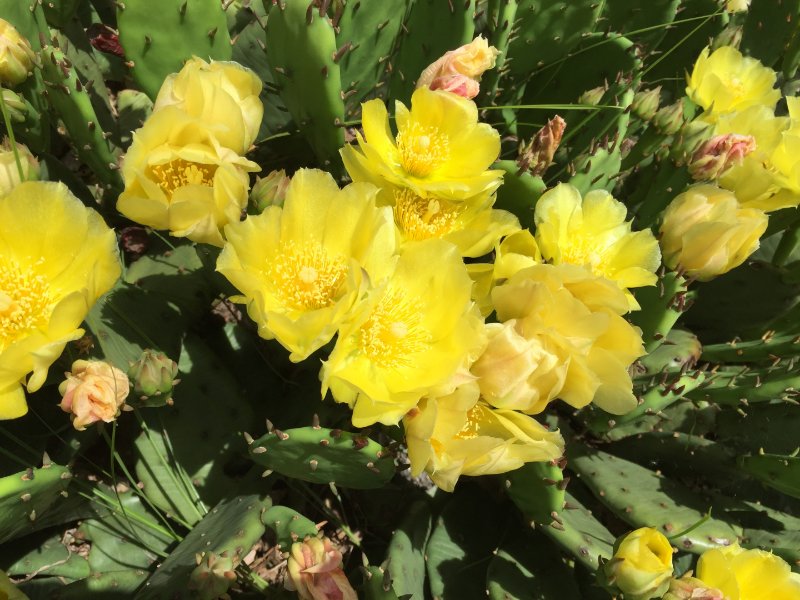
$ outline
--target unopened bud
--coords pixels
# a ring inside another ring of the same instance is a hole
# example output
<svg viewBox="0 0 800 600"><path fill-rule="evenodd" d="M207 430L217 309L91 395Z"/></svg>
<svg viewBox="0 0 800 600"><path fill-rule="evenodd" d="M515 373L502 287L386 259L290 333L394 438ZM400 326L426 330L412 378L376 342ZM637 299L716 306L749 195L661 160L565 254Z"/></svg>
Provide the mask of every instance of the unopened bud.
<svg viewBox="0 0 800 600"><path fill-rule="evenodd" d="M729 46L738 49L741 43L743 31L743 26L731 23L722 30L714 39L711 45L712 52L715 51L724 46Z"/></svg>
<svg viewBox="0 0 800 600"><path fill-rule="evenodd" d="M33 67L35 55L28 41L7 21L0 17L0 83L13 86L21 83L26 80Z"/></svg>
<svg viewBox="0 0 800 600"><path fill-rule="evenodd" d="M128 375L132 381L135 400L139 405L152 407L161 406L172 403L171 397L174 386L179 382L176 378L178 374L178 365L162 352L146 349L138 360L131 365L128 371Z"/></svg>
<svg viewBox="0 0 800 600"><path fill-rule="evenodd" d="M31 181L38 180L40 175L40 170L38 161L24 144L16 143L17 152L22 170L22 175L20 175L20 170L17 164L12 146L8 138L4 138L0 145L0 197L4 196L9 193L18 185L23 181Z"/></svg>
<svg viewBox="0 0 800 600"><path fill-rule="evenodd" d="M285 199L287 189L291 179L286 175L285 171L282 169L278 171L273 171L263 178L258 178L252 188L250 195L251 202L259 213L263 212L269 206L277 206L282 207Z"/></svg>
<svg viewBox="0 0 800 600"><path fill-rule="evenodd" d="M2 92L2 96L12 122L21 123L25 121L28 110L25 100L20 96L11 90L3 89Z"/></svg>
<svg viewBox="0 0 800 600"><path fill-rule="evenodd" d="M756 141L753 136L734 134L726 134L713 137L698 148L693 155L688 168L690 173L695 180L702 181L709 181L716 180L727 170L756 149Z"/></svg>
<svg viewBox="0 0 800 600"><path fill-rule="evenodd" d="M594 106L599 104L608 89L603 86L601 86L585 91L579 98L577 103L581 104Z"/></svg>
<svg viewBox="0 0 800 600"><path fill-rule="evenodd" d="M670 149L670 156L679 164L687 164L696 151L712 137L713 129L707 122L699 120L693 120L683 126L672 142Z"/></svg>
<svg viewBox="0 0 800 600"><path fill-rule="evenodd" d="M528 145L522 149L518 162L521 171L526 170L536 177L542 175L552 163L554 155L562 139L567 123L557 114L553 119L549 120L543 128L533 137Z"/></svg>
<svg viewBox="0 0 800 600"><path fill-rule="evenodd" d="M685 121L683 104L680 100L672 104L659 109L655 114L652 121L656 128L662 133L668 135L675 135L681 128Z"/></svg>
<svg viewBox="0 0 800 600"><path fill-rule="evenodd" d="M655 116L659 108L660 98L661 86L648 90L642 90L636 93L633 99L631 107L634 114L646 121L652 120Z"/></svg>

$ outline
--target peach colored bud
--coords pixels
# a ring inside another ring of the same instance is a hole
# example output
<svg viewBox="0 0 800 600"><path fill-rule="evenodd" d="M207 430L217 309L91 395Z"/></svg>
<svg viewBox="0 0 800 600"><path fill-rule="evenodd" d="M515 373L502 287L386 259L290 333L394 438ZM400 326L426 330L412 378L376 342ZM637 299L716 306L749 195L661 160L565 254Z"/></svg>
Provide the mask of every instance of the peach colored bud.
<svg viewBox="0 0 800 600"><path fill-rule="evenodd" d="M73 425L77 430L83 430L89 425L98 421L111 422L119 415L130 389L128 377L120 370L103 361L77 360L72 364L72 371L65 374L66 380L60 384L59 391L62 396L60 407L71 414Z"/></svg>
<svg viewBox="0 0 800 600"><path fill-rule="evenodd" d="M447 52L423 71L417 82L416 87L428 86L432 90L445 90L470 99L475 97L479 92L479 79L485 71L494 67L499 50L489 45L485 38L479 36L468 44Z"/></svg>
<svg viewBox="0 0 800 600"><path fill-rule="evenodd" d="M756 141L753 136L736 134L726 134L713 137L698 148L694 153L688 168L694 180L715 180L731 167L738 163L746 156L756 149Z"/></svg>
<svg viewBox="0 0 800 600"><path fill-rule="evenodd" d="M725 600L721 591L709 587L701 581L691 576L690 572L679 579L671 580L668 592L664 595L663 600Z"/></svg>
<svg viewBox="0 0 800 600"><path fill-rule="evenodd" d="M286 589L297 592L300 600L357 600L357 595L341 569L342 559L341 552L326 538L312 538L302 542L293 543L288 561L288 576L284 582Z"/></svg>
<svg viewBox="0 0 800 600"><path fill-rule="evenodd" d="M541 176L551 164L555 153L561 142L567 123L557 114L553 119L549 120L543 128L532 138L530 143L522 150L518 163L521 170L526 170L535 176Z"/></svg>

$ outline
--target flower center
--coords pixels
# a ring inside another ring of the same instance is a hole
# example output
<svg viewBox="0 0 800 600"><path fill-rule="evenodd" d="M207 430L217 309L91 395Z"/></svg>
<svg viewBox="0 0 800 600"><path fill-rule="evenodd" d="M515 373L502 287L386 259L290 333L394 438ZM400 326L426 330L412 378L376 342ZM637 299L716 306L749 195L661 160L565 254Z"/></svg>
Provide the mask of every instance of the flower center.
<svg viewBox="0 0 800 600"><path fill-rule="evenodd" d="M422 326L422 319L417 306L402 293L390 288L380 300L360 330L360 343L362 351L374 362L384 368L395 368L409 365L411 355L421 351L430 343L430 334Z"/></svg>
<svg viewBox="0 0 800 600"><path fill-rule="evenodd" d="M416 122L412 122L402 131L397 134L396 142L402 167L408 173L414 176L423 177L428 175L449 158L449 139L433 127L425 127Z"/></svg>
<svg viewBox="0 0 800 600"><path fill-rule="evenodd" d="M33 330L45 326L50 314L51 299L46 279L31 269L24 270L14 261L5 260L0 263L0 350L4 349Z"/></svg>
<svg viewBox="0 0 800 600"><path fill-rule="evenodd" d="M395 221L398 227L405 235L408 240L423 240L431 238L440 238L454 230L455 223L462 210L460 206L447 200L431 198L427 199L418 196L408 189L396 190L394 194L395 199L394 214Z"/></svg>
<svg viewBox="0 0 800 600"><path fill-rule="evenodd" d="M291 243L284 246L280 254L268 267L268 275L275 283L284 302L293 309L302 311L320 309L333 304L347 274L348 268L347 261L341 256L331 257L321 245L311 243L300 246Z"/></svg>
<svg viewBox="0 0 800 600"><path fill-rule="evenodd" d="M183 159L176 159L169 162L149 167L151 176L170 200L174 192L179 188L190 185L212 186L215 173L217 169L217 165L190 162Z"/></svg>
<svg viewBox="0 0 800 600"><path fill-rule="evenodd" d="M466 422L462 429L456 434L456 438L461 439L472 439L478 437L482 422L485 421L485 408L479 404L477 404L467 412L466 418Z"/></svg>

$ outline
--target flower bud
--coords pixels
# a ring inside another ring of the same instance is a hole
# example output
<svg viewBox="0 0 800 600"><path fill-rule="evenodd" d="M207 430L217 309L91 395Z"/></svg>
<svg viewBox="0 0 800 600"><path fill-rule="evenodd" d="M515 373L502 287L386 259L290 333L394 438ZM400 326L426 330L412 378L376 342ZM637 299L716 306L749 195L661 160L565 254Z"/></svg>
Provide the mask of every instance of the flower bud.
<svg viewBox="0 0 800 600"><path fill-rule="evenodd" d="M479 36L468 44L447 52L424 70L417 81L416 87L428 86L432 90L445 90L470 99L478 95L480 78L485 71L494 67L496 58L499 53L497 49L489 45L485 38Z"/></svg>
<svg viewBox="0 0 800 600"><path fill-rule="evenodd" d="M4 138L0 145L0 197L4 196L9 193L18 185L23 181L38 180L40 173L39 164L37 160L25 145L17 142L16 144L22 170L23 177L21 179L19 170L13 150L8 138Z"/></svg>
<svg viewBox="0 0 800 600"><path fill-rule="evenodd" d="M693 577L689 573L678 579L671 579L668 592L664 595L662 600L725 600L722 592L716 589L708 587L705 583Z"/></svg>
<svg viewBox="0 0 800 600"><path fill-rule="evenodd" d="M672 104L659 109L655 114L652 121L657 130L666 135L675 135L681 128L685 121L683 104L680 100Z"/></svg>
<svg viewBox="0 0 800 600"><path fill-rule="evenodd" d="M303 542L297 542L292 545L287 567L287 576L283 583L287 590L296 591L300 600L357 600L357 596L341 568L342 562L341 552L333 546L329 539L323 538L311 538Z"/></svg>
<svg viewBox="0 0 800 600"><path fill-rule="evenodd" d="M171 397L174 386L179 382L176 378L178 374L178 365L162 352L146 349L137 361L131 364L127 374L133 381L133 389L136 399L144 406L154 407L172 403Z"/></svg>
<svg viewBox="0 0 800 600"><path fill-rule="evenodd" d="M759 247L759 239L766 229L768 220L767 215L759 209L741 207L733 193L713 185L695 185L675 198L665 211L661 227L661 246L665 264L672 268L680 267L689 275L701 281L707 281L730 270L744 262Z"/></svg>
<svg viewBox="0 0 800 600"><path fill-rule="evenodd" d="M579 104L595 106L599 104L608 89L604 86L599 86L586 91L579 97L578 102Z"/></svg>
<svg viewBox="0 0 800 600"><path fill-rule="evenodd" d="M756 141L753 136L736 134L717 135L701 145L695 152L688 167L690 173L695 180L717 180L724 172L756 149Z"/></svg>
<svg viewBox="0 0 800 600"><path fill-rule="evenodd" d="M87 360L77 360L73 363L71 372L65 373L66 379L58 388L62 398L60 406L63 411L71 413L72 423L76 430L82 431L89 425L99 421L112 422L119 414L129 393L130 384L127 376L120 370L103 361Z"/></svg>
<svg viewBox="0 0 800 600"><path fill-rule="evenodd" d="M212 599L229 597L226 594L232 584L237 579L235 570L240 561L239 555L229 556L226 552L219 556L212 553L207 554L204 552L196 556L197 566L190 575L187 587L195 593L194 597Z"/></svg>
<svg viewBox="0 0 800 600"><path fill-rule="evenodd" d="M662 597L669 587L673 572L672 559L673 551L668 539L655 529L645 527L633 531L618 539L615 544L613 558L604 564L602 573L607 583L623 592L626 600L646 600Z"/></svg>
<svg viewBox="0 0 800 600"><path fill-rule="evenodd" d="M724 46L729 46L738 49L741 43L743 32L743 27L730 22L720 33L715 36L711 45L711 50L714 51Z"/></svg>
<svg viewBox="0 0 800 600"><path fill-rule="evenodd" d="M28 112L27 105L24 99L13 91L8 89L3 89L1 93L10 117L13 122L20 123L24 122Z"/></svg>
<svg viewBox="0 0 800 600"><path fill-rule="evenodd" d="M35 55L28 41L7 21L0 17L0 83L6 85L17 85L26 80L33 67Z"/></svg>
<svg viewBox="0 0 800 600"><path fill-rule="evenodd" d="M635 94L631 106L633 113L645 121L649 121L653 119L659 109L661 86L648 90L641 90Z"/></svg>
<svg viewBox="0 0 800 600"><path fill-rule="evenodd" d="M529 144L522 150L518 163L521 169L527 170L534 176L540 176L545 172L552 162L555 153L561 141L567 123L558 115L546 123L531 140Z"/></svg>
<svg viewBox="0 0 800 600"><path fill-rule="evenodd" d="M693 121L686 123L672 141L670 149L670 155L674 160L680 164L684 164L688 163L696 150L710 138L713 132L713 128L706 122L695 119Z"/></svg>
<svg viewBox="0 0 800 600"><path fill-rule="evenodd" d="M743 12L748 10L751 2L751 0L727 0L726 3L725 10L730 13Z"/></svg>
<svg viewBox="0 0 800 600"><path fill-rule="evenodd" d="M253 206L257 209L258 213L262 212L269 206L273 205L282 207L285 199L287 189L291 180L286 174L284 169L277 171L272 171L264 178L258 177L250 192L250 199Z"/></svg>

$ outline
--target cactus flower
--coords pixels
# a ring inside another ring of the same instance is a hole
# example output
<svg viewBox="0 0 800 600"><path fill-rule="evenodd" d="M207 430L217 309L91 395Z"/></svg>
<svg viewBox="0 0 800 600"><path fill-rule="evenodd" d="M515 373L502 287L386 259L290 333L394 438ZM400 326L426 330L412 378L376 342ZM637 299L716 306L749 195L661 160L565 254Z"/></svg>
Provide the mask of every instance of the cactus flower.
<svg viewBox="0 0 800 600"><path fill-rule="evenodd" d="M340 151L345 166L353 181L367 181L382 187L391 185L409 189L417 196L424 198L431 196L453 201L462 201L483 194L491 194L502 184L503 170L488 170L500 153L500 136L490 125L478 122L478 112L475 103L457 95L422 87L413 92L411 111L398 101L395 106L395 116L398 133L393 137L390 131L386 106L379 98L362 104L363 135L357 134L358 145L347 145Z"/></svg>
<svg viewBox="0 0 800 600"><path fill-rule="evenodd" d="M687 79L686 95L705 110L701 118L713 123L721 114L739 111L754 105L763 105L773 110L781 95L779 90L775 89L776 73L753 58L743 56L735 47L723 46L712 52L707 47L702 51Z"/></svg>
<svg viewBox="0 0 800 600"><path fill-rule="evenodd" d="M696 150L688 166L689 171L695 180L714 180L720 177L723 173L736 164L740 164L744 157L756 150L756 142L754 136L735 134L725 134L713 137Z"/></svg>
<svg viewBox="0 0 800 600"><path fill-rule="evenodd" d="M0 84L12 86L17 85L26 80L34 66L35 55L28 40L21 35L14 26L0 17Z"/></svg>
<svg viewBox="0 0 800 600"><path fill-rule="evenodd" d="M608 583L622 591L626 600L648 600L662 597L669 587L673 572L672 558L673 550L668 539L658 531L652 528L644 527L624 535L615 542L613 557L603 565L603 575Z"/></svg>
<svg viewBox="0 0 800 600"><path fill-rule="evenodd" d="M215 137L221 145L243 155L250 149L258 133L263 115L263 104L260 98L262 83L259 77L251 70L234 62L212 61L208 63L200 58L194 57L187 61L179 73L169 75L164 81L154 104L154 112L168 106L175 106L189 115L198 119L214 130Z"/></svg>
<svg viewBox="0 0 800 600"><path fill-rule="evenodd" d="M769 552L758 549L743 549L737 543L730 546L710 549L704 552L698 560L696 577L708 586L720 590L726 600L795 600L800 598L800 574L793 573L789 565L781 558Z"/></svg>
<svg viewBox="0 0 800 600"><path fill-rule="evenodd" d="M284 169L276 171L271 171L266 177L262 178L258 177L250 192L250 196L251 202L260 215L267 207L272 205L280 207L284 205L287 190L291 179L286 174Z"/></svg>
<svg viewBox="0 0 800 600"><path fill-rule="evenodd" d="M134 395L144 406L161 406L165 404L171 404L171 397L174 386L179 382L176 378L178 374L178 365L161 351L146 349L137 361L132 364L128 371L128 377L132 380Z"/></svg>
<svg viewBox="0 0 800 600"><path fill-rule="evenodd" d="M65 374L66 378L59 386L59 391L62 396L60 406L62 410L71 414L72 423L76 430L83 431L89 425L98 421L113 422L119 414L130 391L130 383L128 377L122 371L103 361L85 360L79 359L74 362L71 371Z"/></svg>
<svg viewBox="0 0 800 600"><path fill-rule="evenodd" d="M0 200L0 368L0 418L7 419L24 415L27 409L22 386L28 373L27 388L30 392L38 390L45 381L49 367L60 355L68 342L79 339L84 333L80 326L92 305L113 286L122 271L114 233L96 212L85 207L62 183L24 182Z"/></svg>
<svg viewBox="0 0 800 600"><path fill-rule="evenodd" d="M530 417L511 410L494 409L479 399L480 392L475 381L460 385L453 393L437 398L425 398L405 416L404 423L412 475L417 476L424 470L428 472L435 484L445 491L452 491L461 475L474 476L503 473L519 468L525 463L555 460L563 455L564 441L559 431L551 431Z"/></svg>
<svg viewBox="0 0 800 600"><path fill-rule="evenodd" d="M222 247L224 242L222 231L227 223L238 222L247 204L249 183L248 173L260 170L257 164L247 160L229 148L222 146L215 136L216 125L191 116L174 106L167 106L153 113L141 128L133 134L133 142L125 157L122 169L125 188L118 200L117 208L125 216L138 223L157 229L169 229L172 235Z"/></svg>
<svg viewBox="0 0 800 600"><path fill-rule="evenodd" d="M487 400L505 408L515 408L529 414L541 413L550 401L558 397L577 409L593 402L611 414L625 414L637 406L628 369L635 359L644 354L640 332L622 317L629 309L628 300L618 286L604 278L595 276L584 267L568 264L554 265L540 264L523 269L492 291L492 298L499 322L513 323L513 332L532 343L526 345L509 330L489 341L484 363L479 359L477 365L479 373L486 374L494 361L519 353L513 363L526 365L524 372L518 375L519 386L509 391L487 379ZM551 364L567 372L556 374L546 367ZM536 366L542 360L541 369Z"/></svg>
<svg viewBox="0 0 800 600"><path fill-rule="evenodd" d="M759 247L759 239L766 229L768 221L766 214L757 208L742 208L733 193L711 185L705 184L693 186L675 198L664 212L661 228L661 243L665 264L672 268L681 268L689 275L701 281L707 281L740 265Z"/></svg>
<svg viewBox="0 0 800 600"><path fill-rule="evenodd" d="M331 542L328 538L322 538L312 538L293 544L288 558L287 573L284 585L287 590L296 591L300 600L357 600L357 594L350 584L342 569L342 554Z"/></svg>
<svg viewBox="0 0 800 600"><path fill-rule="evenodd" d="M25 145L17 142L17 150L22 168L23 177L20 179L20 174L10 142L7 137L0 144L0 197L9 193L22 181L33 181L39 179L39 162Z"/></svg>
<svg viewBox="0 0 800 600"><path fill-rule="evenodd" d="M657 279L655 272L662 262L657 241L650 230L631 231L631 221L626 221L627 208L607 192L600 190L591 191L582 199L578 190L569 184L560 184L540 197L535 208L536 239L544 259L554 264L572 264L584 266L595 274L615 282L625 292L631 308L638 309L638 304L628 289L638 287L655 285Z"/></svg>
<svg viewBox="0 0 800 600"><path fill-rule="evenodd" d="M670 581L668 592L663 596L662 600L726 600L721 591L710 587L699 579L692 577L691 572L678 579L674 578Z"/></svg>
<svg viewBox="0 0 800 600"><path fill-rule="evenodd" d="M349 319L342 324L335 347L321 370L323 396L330 389L335 400L350 405L354 410L352 421L357 428L379 423L394 425L425 396L442 394L453 390L452 381L477 354L484 344L484 323L470 297L472 284L456 247L440 240L428 240L408 244L401 251L394 273L386 280L377 283L365 299L353 308Z"/></svg>
<svg viewBox="0 0 800 600"><path fill-rule="evenodd" d="M228 241L218 259L217 269L242 293L233 300L246 304L248 313L259 326L259 335L267 339L275 339L291 352L291 360L299 362L330 341L370 282L379 282L391 273L396 249L395 233L390 209L375 207L377 189L366 183L352 184L340 190L332 176L319 170L301 169L295 173L288 187L284 207L270 206L262 214L248 217L245 221L229 225L226 229Z"/></svg>
<svg viewBox="0 0 800 600"><path fill-rule="evenodd" d="M727 0L725 6L725 10L730 13L744 12L748 10L751 2L751 0Z"/></svg>
<svg viewBox="0 0 800 600"><path fill-rule="evenodd" d="M499 51L488 43L485 38L479 36L470 43L448 52L424 69L416 83L417 88L426 86L433 90L444 90L469 99L476 97L480 91L479 80L484 72L494 67Z"/></svg>

